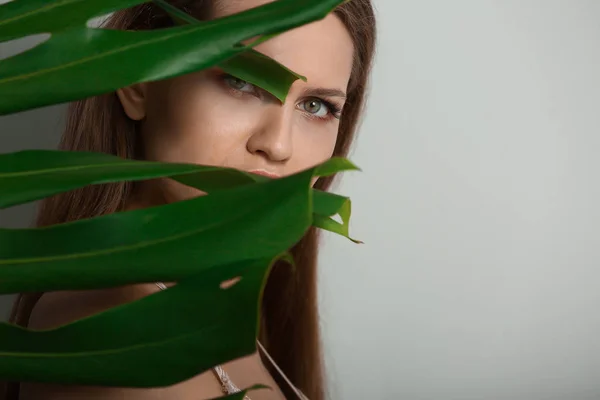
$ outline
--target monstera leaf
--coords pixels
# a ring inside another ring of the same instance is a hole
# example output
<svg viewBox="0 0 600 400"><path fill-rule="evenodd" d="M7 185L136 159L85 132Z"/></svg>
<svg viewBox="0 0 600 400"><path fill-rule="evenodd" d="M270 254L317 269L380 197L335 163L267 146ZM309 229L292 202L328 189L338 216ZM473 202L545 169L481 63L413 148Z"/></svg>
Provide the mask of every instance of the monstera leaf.
<svg viewBox="0 0 600 400"><path fill-rule="evenodd" d="M146 161L128 160L105 154L85 152L66 152L42 150L31 150L7 154L0 154L0 199L0 209L40 199L63 192L89 185L116 182L124 180L139 180L163 177L170 177L182 183L209 193L255 182L263 182L270 179L238 170L189 164L162 163ZM348 237L348 231L351 208L350 199L330 193L313 190L313 225ZM351 162L341 159L334 159L319 167L318 176L332 175L336 170L353 170L357 169ZM342 224L329 217L340 214Z"/></svg>
<svg viewBox="0 0 600 400"><path fill-rule="evenodd" d="M178 283L172 288L51 330L37 331L0 323L0 379L92 385L149 387L176 384L216 365L254 352L262 291L271 266L299 241L311 225L349 237L350 199L310 188L314 178L357 168L344 159L335 159L276 181L232 169L207 166L126 160L106 154L32 150L0 155L0 208L10 207L89 185L167 177L206 192L205 196L158 207L124 212L42 228L22 229L0 229L0 293L11 293L111 287L139 282L166 281ZM305 78L252 49L255 45L289 29L323 18L343 0L280 0L214 21L197 21L161 0L154 1L176 20L176 27L152 31L118 31L86 27L87 20L145 2L141 0L16 0L0 6L0 42L48 32L51 38L30 50L0 61L0 115L102 94L138 82L168 78L214 66L264 89L283 102L294 80ZM234 286L224 287L220 283L238 277ZM226 398L243 398L243 392Z"/></svg>
<svg viewBox="0 0 600 400"><path fill-rule="evenodd" d="M168 281L179 281L201 270L243 260L260 259L279 254L293 246L302 236L312 223L313 199L310 183L322 170L327 173L353 168L352 164L339 159L333 159L322 165L288 177L252 183L212 192L208 195L159 207L123 212L40 229L0 229L0 293L23 292L66 289L84 289L114 286L135 282ZM50 180L64 188L68 178ZM325 214L333 212L334 208L321 207Z"/></svg>
<svg viewBox="0 0 600 400"><path fill-rule="evenodd" d="M261 88L270 93L284 103L292 84L298 79L306 81L305 77L294 72L270 58L256 51L251 49L220 63L218 66L227 73L238 78ZM164 0L154 0L154 2L166 11L177 25L196 24L202 23ZM259 41L265 40L275 35L265 35Z"/></svg>
<svg viewBox="0 0 600 400"><path fill-rule="evenodd" d="M266 274L272 263L270 259L228 265L190 278L169 289L59 328L46 331L29 331L8 324L0 325L0 375L5 379L91 385L139 387L170 385L189 378L219 364L254 352L258 317L257 301ZM240 282L225 290L219 286L225 277L240 277Z"/></svg>
<svg viewBox="0 0 600 400"><path fill-rule="evenodd" d="M164 386L184 380L213 366L254 352L260 295L273 255L282 254L298 240L310 225L314 214L313 201L319 202L323 215L336 212L344 198L311 190L310 185L314 177L354 168L343 159L333 159L319 166L281 179L252 181L213 191L209 195L160 207L118 213L41 229L0 229L0 293L110 287L134 282L175 281L180 283L168 290L53 330L37 332L5 324L0 326L0 375L4 379L112 386ZM249 176L239 171L195 166L197 171L174 170L194 174L200 179L209 181L202 168ZM69 173L77 169L66 169L64 179L36 179L51 182L62 190L71 188ZM221 289L220 283L234 277L242 277L231 289ZM42 195L58 190L48 183ZM1 177L0 188L8 188L8 178ZM49 175L60 176L59 169L49 169ZM160 367L166 363L170 366L168 374ZM118 329L118 335L110 335L110 329ZM22 196L19 201L33 198ZM81 153L69 153L76 158Z"/></svg>
<svg viewBox="0 0 600 400"><path fill-rule="evenodd" d="M280 0L237 14L215 20L158 30L142 31L125 31L90 28L86 26L87 19L144 1L69 0L19 0L0 5L0 41L51 31L50 39L27 51L0 62L0 115L91 96L114 90L138 82L163 79L203 69L229 60L229 68L245 71L256 82L269 82L267 86L279 98L289 90L290 82L298 77L263 58L251 57L248 68L239 68L244 61L230 61L232 57L243 54L261 39L244 46L241 42L262 35L270 36L326 16L342 0ZM253 64L270 66L262 69Z"/></svg>

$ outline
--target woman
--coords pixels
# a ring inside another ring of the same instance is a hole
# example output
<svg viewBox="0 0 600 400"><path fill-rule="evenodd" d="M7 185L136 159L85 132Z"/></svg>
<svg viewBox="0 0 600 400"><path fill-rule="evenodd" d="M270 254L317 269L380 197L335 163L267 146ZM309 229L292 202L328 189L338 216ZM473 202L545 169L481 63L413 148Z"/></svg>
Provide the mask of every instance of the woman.
<svg viewBox="0 0 600 400"><path fill-rule="evenodd" d="M224 166L275 176L285 176L313 166L333 156L345 156L353 139L363 106L366 84L373 56L375 36L374 17L370 0L354 0L341 6L325 19L290 31L259 45L256 49L309 78L307 82L295 82L284 105L280 104L264 91L214 68L158 82L136 84L113 93L79 101L71 105L61 148L67 150L104 152L130 158ZM77 387L23 383L10 383L7 399L196 399L219 398L228 379L240 387L261 383L275 389L253 391L248 396L254 400L296 398L294 386L312 400L324 399L325 392L318 324L316 276L317 233L313 228L292 250L299 268L275 268L268 281L263 300L263 319L259 336L266 349L170 387L152 389ZM136 184L124 183L90 187L44 200L38 216L38 226L45 226L125 210L152 206L181 200L200 195L196 190L165 178ZM155 292L163 285L140 284L101 290L55 292L21 295L15 304L11 321L35 329L55 327ZM168 15L151 3L114 13L105 25L109 28L134 30L163 28L172 24ZM184 0L171 3L200 19L217 18L261 5L268 0ZM325 191L332 182L330 178L317 181L315 186Z"/></svg>

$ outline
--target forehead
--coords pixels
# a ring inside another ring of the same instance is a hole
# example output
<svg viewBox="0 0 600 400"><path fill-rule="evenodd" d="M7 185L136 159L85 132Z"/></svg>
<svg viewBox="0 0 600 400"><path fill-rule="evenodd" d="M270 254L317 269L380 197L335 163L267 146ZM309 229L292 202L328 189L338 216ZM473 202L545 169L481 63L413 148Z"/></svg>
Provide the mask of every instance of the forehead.
<svg viewBox="0 0 600 400"><path fill-rule="evenodd" d="M286 32L257 46L256 50L274 59L280 63L298 73L307 77L308 82L296 81L293 88L310 87L325 87L346 91L352 70L354 47L352 40L346 28L340 19L331 13L324 19ZM236 13L270 2L270 0L222 0L217 2L214 12L216 18Z"/></svg>

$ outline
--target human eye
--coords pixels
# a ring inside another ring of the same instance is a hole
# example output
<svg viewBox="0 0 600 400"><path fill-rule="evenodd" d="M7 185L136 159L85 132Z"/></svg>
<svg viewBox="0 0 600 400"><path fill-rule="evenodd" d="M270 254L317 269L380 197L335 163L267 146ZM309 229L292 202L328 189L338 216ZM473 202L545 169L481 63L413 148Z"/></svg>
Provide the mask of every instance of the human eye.
<svg viewBox="0 0 600 400"><path fill-rule="evenodd" d="M223 76L224 82L232 89L240 92L251 93L256 93L256 87L248 82L228 74Z"/></svg>
<svg viewBox="0 0 600 400"><path fill-rule="evenodd" d="M341 107L329 101L323 99L317 98L309 98L300 102L298 106L301 110L307 113L309 117L314 118L325 120L333 118L340 119Z"/></svg>

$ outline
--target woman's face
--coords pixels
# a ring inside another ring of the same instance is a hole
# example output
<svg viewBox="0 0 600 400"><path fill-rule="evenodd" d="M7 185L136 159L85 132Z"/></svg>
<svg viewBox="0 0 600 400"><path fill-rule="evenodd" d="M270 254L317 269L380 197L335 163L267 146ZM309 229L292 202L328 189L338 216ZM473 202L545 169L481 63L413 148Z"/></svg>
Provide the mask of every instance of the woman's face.
<svg viewBox="0 0 600 400"><path fill-rule="evenodd" d="M294 83L283 106L276 98L256 87L227 75L217 67L163 81L136 85L119 90L118 95L129 118L140 120L146 159L157 161L191 163L228 167L276 176L285 176L321 163L332 156L337 139L340 115L343 111L346 90L351 74L354 48L351 38L342 22L332 14L323 20L292 30L257 46L256 50L276 60L294 71L307 77L307 83L299 80ZM163 201L172 202L198 195L198 191L169 180L153 181L154 192L160 192ZM269 2L264 0L225 0L216 11L217 17L239 12Z"/></svg>

